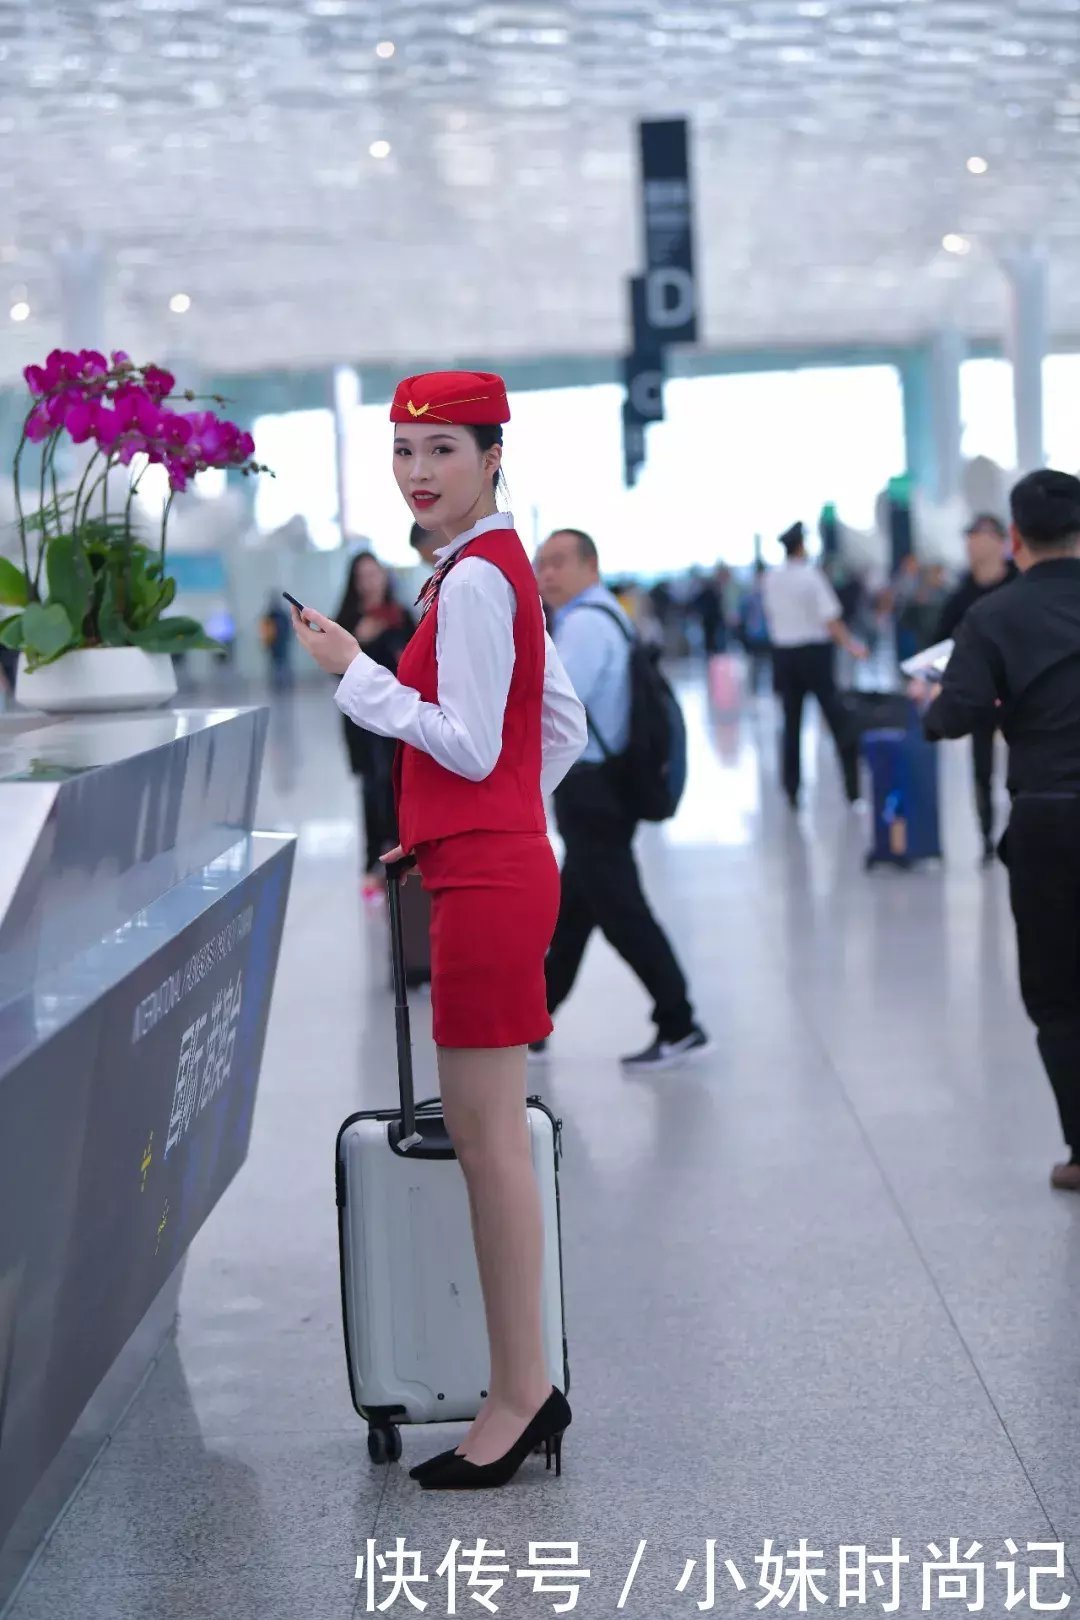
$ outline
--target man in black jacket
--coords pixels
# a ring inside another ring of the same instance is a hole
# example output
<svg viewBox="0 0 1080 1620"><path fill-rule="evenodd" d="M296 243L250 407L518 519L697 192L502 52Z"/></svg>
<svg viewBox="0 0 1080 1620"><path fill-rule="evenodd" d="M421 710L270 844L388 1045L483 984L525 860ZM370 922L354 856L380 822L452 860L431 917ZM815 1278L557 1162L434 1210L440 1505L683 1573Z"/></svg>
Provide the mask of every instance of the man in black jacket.
<svg viewBox="0 0 1080 1620"><path fill-rule="evenodd" d="M963 618L941 688L924 715L924 728L931 739L961 737L997 721L1010 748L1008 787L1014 804L1001 852L1009 871L1023 1000L1037 1031L1039 1050L1055 1095L1071 1160L1053 1167L1051 1182L1057 1188L1080 1192L1080 479L1060 472L1042 469L1021 480L1011 493L1012 538L1020 576L1011 587L976 602ZM913 697L929 695L917 682Z"/></svg>
<svg viewBox="0 0 1080 1620"><path fill-rule="evenodd" d="M972 521L965 532L970 567L944 604L934 637L936 642L954 638L966 614L975 603L1015 579L1018 571L1009 554L1009 541L1004 525L993 515L981 514ZM990 864L994 858L993 770L996 723L992 720L972 731L972 756L976 806L982 836L984 863Z"/></svg>

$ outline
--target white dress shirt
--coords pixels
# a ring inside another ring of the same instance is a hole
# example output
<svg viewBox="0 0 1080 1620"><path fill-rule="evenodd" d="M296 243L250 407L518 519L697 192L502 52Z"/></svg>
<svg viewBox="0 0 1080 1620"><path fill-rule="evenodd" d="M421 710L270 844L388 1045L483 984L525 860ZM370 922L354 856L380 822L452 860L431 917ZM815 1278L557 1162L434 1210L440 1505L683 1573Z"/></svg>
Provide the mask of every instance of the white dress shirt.
<svg viewBox="0 0 1080 1620"><path fill-rule="evenodd" d="M823 573L805 558L788 560L781 568L769 570L763 580L763 605L772 645L781 648L823 643L831 640L828 625L842 617L842 608L835 591Z"/></svg>
<svg viewBox="0 0 1080 1620"><path fill-rule="evenodd" d="M356 724L376 734L399 739L427 753L441 766L471 781L482 781L493 772L501 751L503 722L515 659L513 624L517 604L514 589L500 569L485 558L467 557L448 572L440 587L436 610L437 703L429 703L361 651L342 678L336 692L337 706ZM542 756L541 790L552 792L584 749L587 738L584 708L574 692L550 637L545 634L545 664L541 726ZM482 520L435 555L440 563L483 533L514 528L512 514L499 513Z"/></svg>

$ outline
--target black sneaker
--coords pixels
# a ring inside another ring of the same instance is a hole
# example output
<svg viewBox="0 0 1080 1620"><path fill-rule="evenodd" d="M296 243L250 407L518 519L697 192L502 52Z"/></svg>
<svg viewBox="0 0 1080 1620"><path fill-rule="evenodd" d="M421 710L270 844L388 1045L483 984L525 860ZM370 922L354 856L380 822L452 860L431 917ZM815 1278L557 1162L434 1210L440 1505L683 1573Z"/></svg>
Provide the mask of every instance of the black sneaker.
<svg viewBox="0 0 1080 1620"><path fill-rule="evenodd" d="M687 1036L676 1042L665 1042L658 1039L640 1053L624 1057L620 1060L623 1067L630 1071L647 1071L677 1068L713 1051L713 1045L706 1033L696 1024Z"/></svg>

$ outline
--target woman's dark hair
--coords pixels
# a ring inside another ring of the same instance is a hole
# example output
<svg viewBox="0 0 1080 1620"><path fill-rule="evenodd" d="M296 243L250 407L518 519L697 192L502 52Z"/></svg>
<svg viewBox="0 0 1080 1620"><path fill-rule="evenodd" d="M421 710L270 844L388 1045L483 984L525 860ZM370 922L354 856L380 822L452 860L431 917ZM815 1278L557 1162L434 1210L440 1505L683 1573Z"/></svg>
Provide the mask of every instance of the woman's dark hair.
<svg viewBox="0 0 1080 1620"><path fill-rule="evenodd" d="M1055 547L1080 538L1080 479L1066 473L1049 469L1040 469L1019 480L1010 494L1010 506L1013 520L1022 538L1035 549Z"/></svg>
<svg viewBox="0 0 1080 1620"><path fill-rule="evenodd" d="M386 586L385 602L389 604L394 601L393 578L385 566L370 550L365 549L353 555L349 562L346 584L342 600L334 621L352 631L362 614L362 607L359 590L355 582L355 575L358 564L367 559L377 564L383 572Z"/></svg>
<svg viewBox="0 0 1080 1620"><path fill-rule="evenodd" d="M484 452L494 446L503 444L503 430L501 424L479 425L468 424L468 430L473 437L480 451ZM506 481L500 466L493 477L492 484L493 489L497 494L501 487L505 491Z"/></svg>

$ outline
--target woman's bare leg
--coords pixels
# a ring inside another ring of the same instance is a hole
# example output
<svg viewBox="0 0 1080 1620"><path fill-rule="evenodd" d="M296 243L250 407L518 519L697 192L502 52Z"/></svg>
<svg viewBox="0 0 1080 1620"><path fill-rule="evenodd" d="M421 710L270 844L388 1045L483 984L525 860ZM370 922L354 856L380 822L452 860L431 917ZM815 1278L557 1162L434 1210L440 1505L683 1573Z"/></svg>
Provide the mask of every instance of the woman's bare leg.
<svg viewBox="0 0 1080 1620"><path fill-rule="evenodd" d="M504 1455L546 1399L552 1387L543 1347L541 1297L544 1234L540 1198L532 1162L526 1111L526 1060L524 1047L504 1049L438 1049L438 1060L444 1117L468 1186L474 1236L491 1353L489 1394L482 1413L459 1449L473 1462L482 1465Z"/></svg>

